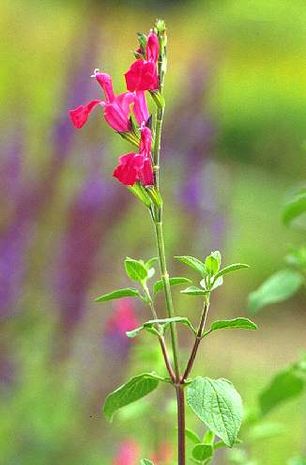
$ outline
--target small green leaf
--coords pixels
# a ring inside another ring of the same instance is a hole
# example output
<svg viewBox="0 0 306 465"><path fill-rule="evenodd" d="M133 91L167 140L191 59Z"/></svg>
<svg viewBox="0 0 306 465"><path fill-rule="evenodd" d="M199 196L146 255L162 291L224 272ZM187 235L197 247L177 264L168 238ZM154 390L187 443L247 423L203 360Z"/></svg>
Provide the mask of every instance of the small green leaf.
<svg viewBox="0 0 306 465"><path fill-rule="evenodd" d="M303 275L296 271L288 269L284 269L269 277L258 289L249 295L248 303L248 307L251 312L255 313L260 309L266 305L281 302L287 299L296 293L302 285L304 281Z"/></svg>
<svg viewBox="0 0 306 465"><path fill-rule="evenodd" d="M201 295L204 296L209 294L211 292L208 290L202 289L195 286L191 286L181 291L182 294L197 296Z"/></svg>
<svg viewBox="0 0 306 465"><path fill-rule="evenodd" d="M192 283L193 282L189 279L184 277L171 277L173 278L169 278L170 286L176 286L176 285ZM162 290L163 290L163 282L162 280L158 280L154 285L153 290L154 295L155 295Z"/></svg>
<svg viewBox="0 0 306 465"><path fill-rule="evenodd" d="M142 330L147 330L147 331L158 335L160 334L156 326L157 325L163 328L164 332L168 326L169 327L171 323L181 323L187 326L196 334L196 331L189 319L186 317L181 317L177 316L175 317L160 319L150 320L146 322L141 326L133 330L126 332L126 335L131 338L137 337Z"/></svg>
<svg viewBox="0 0 306 465"><path fill-rule="evenodd" d="M206 274L206 269L204 263L200 260L194 257L190 256L175 256L176 259L188 266L192 268L196 271L200 273L203 278Z"/></svg>
<svg viewBox="0 0 306 465"><path fill-rule="evenodd" d="M119 409L127 405L140 399L156 389L161 379L160 377L152 373L146 373L139 375L132 378L126 383L117 388L117 389L108 395L105 401L103 409L105 415L108 420L111 421L115 412Z"/></svg>
<svg viewBox="0 0 306 465"><path fill-rule="evenodd" d="M218 320L212 323L211 328L203 334L205 336L209 334L214 331L222 329L242 329L255 330L257 329L257 325L255 323L248 319L243 317L238 317L234 319L224 320Z"/></svg>
<svg viewBox="0 0 306 465"><path fill-rule="evenodd" d="M205 266L207 273L211 275L215 275L219 270L221 262L221 255L219 251L214 251L216 252L211 252L211 254L205 258Z"/></svg>
<svg viewBox="0 0 306 465"><path fill-rule="evenodd" d="M130 279L131 279L138 282L142 282L148 278L148 271L145 265L139 260L137 260L127 257L124 262L126 272Z"/></svg>
<svg viewBox="0 0 306 465"><path fill-rule="evenodd" d="M225 267L218 272L215 277L215 280L224 275L238 270L243 269L249 268L249 265L240 263L234 263L236 264L232 264Z"/></svg>
<svg viewBox="0 0 306 465"><path fill-rule="evenodd" d="M298 372L293 368L295 367L291 367L277 374L272 380L269 386L260 394L259 399L260 408L263 415L267 414L273 409L283 403L297 396L302 393L305 387L305 378Z"/></svg>
<svg viewBox="0 0 306 465"><path fill-rule="evenodd" d="M192 453L193 458L199 461L203 461L211 457L212 457L214 450L212 446L211 445L203 444L198 444L193 448Z"/></svg>
<svg viewBox="0 0 306 465"><path fill-rule="evenodd" d="M197 444L201 443L201 441L199 437L196 433L191 430L187 428L185 430L185 436L189 439L195 444Z"/></svg>
<svg viewBox="0 0 306 465"><path fill-rule="evenodd" d="M129 190L133 193L135 197L139 199L146 207L150 208L152 204L151 198L150 197L146 191L145 187L141 184L140 183L136 183L132 186L127 186ZM135 140L134 141L135 137L132 136L131 133L126 132L124 133L119 133L122 137L128 140L134 144L134 145L139 146L139 141Z"/></svg>
<svg viewBox="0 0 306 465"><path fill-rule="evenodd" d="M241 397L231 383L224 379L220 379L214 380L209 378L197 377L190 384L187 389L187 402L195 414L205 423L208 428L224 441L227 446L232 447L237 437L241 425L243 412Z"/></svg>
<svg viewBox="0 0 306 465"><path fill-rule="evenodd" d="M142 459L140 462L140 465L154 465L154 464L151 460L144 458L146 459Z"/></svg>
<svg viewBox="0 0 306 465"><path fill-rule="evenodd" d="M302 194L297 194L293 199L286 204L283 213L283 220L286 225L288 225L295 219L299 216L306 212L306 193L300 193Z"/></svg>
<svg viewBox="0 0 306 465"><path fill-rule="evenodd" d="M152 268L157 261L159 260L158 257L152 257L152 258L146 261L145 263L145 267L148 269Z"/></svg>
<svg viewBox="0 0 306 465"><path fill-rule="evenodd" d="M140 297L140 293L137 289L129 288L123 288L100 296L95 299L96 302L103 302L126 297Z"/></svg>

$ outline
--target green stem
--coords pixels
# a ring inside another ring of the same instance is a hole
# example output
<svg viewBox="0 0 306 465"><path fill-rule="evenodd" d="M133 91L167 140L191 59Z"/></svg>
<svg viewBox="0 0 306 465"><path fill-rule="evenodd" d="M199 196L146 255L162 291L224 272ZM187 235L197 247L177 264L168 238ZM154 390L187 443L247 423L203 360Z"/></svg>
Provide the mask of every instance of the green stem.
<svg viewBox="0 0 306 465"><path fill-rule="evenodd" d="M157 109L156 117L155 134L155 139L153 155L155 181L155 187L159 190L160 182L160 159L161 137L162 131L164 112L164 106L163 106Z"/></svg>
<svg viewBox="0 0 306 465"><path fill-rule="evenodd" d="M161 272L161 280L162 278L168 316L171 318L175 316L171 290L168 271L167 270L164 240L162 222L155 222L155 229L158 252ZM173 356L174 368L176 379L179 383L180 375L178 357L178 347L176 327L175 323L171 323L170 327L171 335L171 340ZM160 218L162 217L162 213L160 208Z"/></svg>

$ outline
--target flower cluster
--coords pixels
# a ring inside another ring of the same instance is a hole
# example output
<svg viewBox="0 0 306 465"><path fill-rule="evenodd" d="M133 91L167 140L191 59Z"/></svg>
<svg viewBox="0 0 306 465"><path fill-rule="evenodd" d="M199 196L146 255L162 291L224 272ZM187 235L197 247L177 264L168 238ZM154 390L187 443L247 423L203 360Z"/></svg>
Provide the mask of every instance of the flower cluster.
<svg viewBox="0 0 306 465"><path fill-rule="evenodd" d="M129 140L139 145L137 153L133 152L125 154L119 158L119 163L112 174L123 184L129 186L139 183L146 187L154 184L151 147L152 147L152 133L149 127L149 114L145 91L157 91L159 87L158 67L157 66L159 54L159 40L157 34L152 31L146 39L145 46L140 48L137 52L137 58L125 74L127 91L118 95L114 92L111 76L96 69L92 75L101 87L104 93L104 100L98 99L93 100L70 111L70 115L73 125L77 128L83 127L93 109L98 106L103 108L104 117L109 126ZM133 122L133 116L138 125L135 130Z"/></svg>

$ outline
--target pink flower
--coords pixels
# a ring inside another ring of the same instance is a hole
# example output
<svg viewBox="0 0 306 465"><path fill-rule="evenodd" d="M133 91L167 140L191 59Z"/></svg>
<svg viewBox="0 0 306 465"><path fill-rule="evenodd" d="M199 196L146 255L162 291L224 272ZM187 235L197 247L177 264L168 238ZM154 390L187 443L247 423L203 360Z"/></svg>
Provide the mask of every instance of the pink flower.
<svg viewBox="0 0 306 465"><path fill-rule="evenodd" d="M113 465L136 465L139 463L140 457L140 449L138 445L135 441L131 440L127 440L121 444L119 451L112 464Z"/></svg>
<svg viewBox="0 0 306 465"><path fill-rule="evenodd" d="M114 171L113 176L117 178L122 184L131 186L138 182L145 186L152 185L154 184L154 179L151 158L151 153L152 137L151 130L144 126L141 129L141 137L139 149L139 153L132 152L124 155L119 158L119 163Z"/></svg>
<svg viewBox="0 0 306 465"><path fill-rule="evenodd" d="M151 32L148 37L146 47L146 59L139 59L134 62L131 66L129 70L125 73L125 77L128 90L132 92L137 91L156 90L159 86L159 82L157 68L157 64L159 53L159 43L157 35L153 32Z"/></svg>
<svg viewBox="0 0 306 465"><path fill-rule="evenodd" d="M111 334L115 334L126 336L125 332L134 329L140 325L139 321L135 313L134 306L131 299L125 298L117 301L115 305L115 310L111 317L107 320L105 329L106 333Z"/></svg>
<svg viewBox="0 0 306 465"><path fill-rule="evenodd" d="M102 106L104 110L104 117L108 124L114 129L119 132L127 132L131 130L130 116L131 110L131 104L134 103L135 96L130 92L123 93L117 96L114 93L111 77L105 73L100 73L99 70L95 70L93 75L104 91L105 96L105 100L92 100L86 106L82 105L70 111L70 115L73 125L78 128L81 128L86 122L90 113L98 104Z"/></svg>

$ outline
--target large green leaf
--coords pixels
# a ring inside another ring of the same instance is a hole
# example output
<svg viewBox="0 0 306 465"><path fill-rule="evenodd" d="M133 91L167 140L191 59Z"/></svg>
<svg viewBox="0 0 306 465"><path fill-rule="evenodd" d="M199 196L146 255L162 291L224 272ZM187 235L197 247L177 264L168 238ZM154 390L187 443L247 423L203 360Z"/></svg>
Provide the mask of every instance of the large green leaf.
<svg viewBox="0 0 306 465"><path fill-rule="evenodd" d="M146 373L139 375L132 378L126 383L117 388L117 389L108 395L105 401L103 408L104 413L107 419L111 421L115 412L125 406L140 399L148 394L158 387L159 381L163 379L152 373Z"/></svg>
<svg viewBox="0 0 306 465"><path fill-rule="evenodd" d="M284 301L296 293L302 285L304 281L303 275L296 271L288 269L284 269L269 277L258 289L249 295L248 303L248 307L251 312L255 313L263 307L267 305Z"/></svg>
<svg viewBox="0 0 306 465"><path fill-rule="evenodd" d="M171 323L181 323L187 326L196 334L196 331L189 319L186 317L182 317L176 316L178 317L174 317L162 319L158 319L150 320L146 322L141 326L132 330L125 332L129 338L133 338L139 335L142 330L147 330L147 331L155 334L159 334L159 329L160 329L164 332L166 328L170 326ZM157 328L156 329L157 324L161 328Z"/></svg>
<svg viewBox="0 0 306 465"><path fill-rule="evenodd" d="M224 320L218 320L212 323L211 328L207 331L205 332L204 336L208 335L209 334L214 331L222 329L242 329L255 330L257 329L257 325L255 323L248 319L243 317L238 317L234 319Z"/></svg>
<svg viewBox="0 0 306 465"><path fill-rule="evenodd" d="M206 270L205 265L202 261L197 258L190 256L175 256L176 259L188 266L192 268L196 271L200 273L203 278L206 274Z"/></svg>
<svg viewBox="0 0 306 465"><path fill-rule="evenodd" d="M95 299L96 302L103 302L126 297L140 297L140 293L137 289L129 288L123 288L100 296Z"/></svg>
<svg viewBox="0 0 306 465"><path fill-rule="evenodd" d="M133 259L128 257L127 257L124 262L125 268L127 274L130 278L131 279L138 282L142 282L148 278L148 271L145 265L142 261Z"/></svg>
<svg viewBox="0 0 306 465"><path fill-rule="evenodd" d="M240 263L236 263L227 266L222 269L215 275L215 279L218 279L219 277L224 275L238 270L243 269L249 268L249 265Z"/></svg>
<svg viewBox="0 0 306 465"><path fill-rule="evenodd" d="M192 283L192 282L189 278L181 277L170 277L169 280L170 286L176 286L176 285ZM154 283L153 290L154 295L155 295L162 290L163 290L163 282L161 279Z"/></svg>
<svg viewBox="0 0 306 465"><path fill-rule="evenodd" d="M232 384L228 381L224 379L218 379L216 380L205 377L196 377L190 384L187 389L187 403L198 417L204 422L209 429L223 440L226 445L232 447L237 437L241 425L243 412L241 397Z"/></svg>
<svg viewBox="0 0 306 465"><path fill-rule="evenodd" d="M277 407L281 404L297 396L302 393L305 387L305 377L300 373L293 367L291 367L279 373L274 377L269 385L262 392L259 397L259 402L262 414L267 414L273 409Z"/></svg>
<svg viewBox="0 0 306 465"><path fill-rule="evenodd" d="M194 459L202 462L207 459L211 457L212 457L214 450L212 445L204 444L198 444L193 448L192 453L192 455Z"/></svg>

